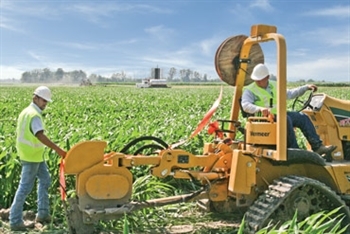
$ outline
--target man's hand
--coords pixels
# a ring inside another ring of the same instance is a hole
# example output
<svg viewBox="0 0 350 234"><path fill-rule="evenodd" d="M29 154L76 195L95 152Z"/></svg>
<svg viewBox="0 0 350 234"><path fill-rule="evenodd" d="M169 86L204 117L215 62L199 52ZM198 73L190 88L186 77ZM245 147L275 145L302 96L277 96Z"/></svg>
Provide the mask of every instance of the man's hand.
<svg viewBox="0 0 350 234"><path fill-rule="evenodd" d="M318 88L317 87L317 86L313 84L309 84L308 86L308 90L313 90L313 92L316 92Z"/></svg>
<svg viewBox="0 0 350 234"><path fill-rule="evenodd" d="M262 107L261 106L260 111L263 117L268 117L270 113L270 109L268 108Z"/></svg>
<svg viewBox="0 0 350 234"><path fill-rule="evenodd" d="M67 153L67 152L63 150L60 148L59 147L56 151L56 153L62 157L64 159Z"/></svg>

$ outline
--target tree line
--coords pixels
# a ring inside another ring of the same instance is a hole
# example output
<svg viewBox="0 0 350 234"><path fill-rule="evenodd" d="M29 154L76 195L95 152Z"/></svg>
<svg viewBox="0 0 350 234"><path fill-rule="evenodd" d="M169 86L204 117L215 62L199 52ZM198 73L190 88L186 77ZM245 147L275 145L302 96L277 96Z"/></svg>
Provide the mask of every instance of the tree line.
<svg viewBox="0 0 350 234"><path fill-rule="evenodd" d="M129 75L124 71L114 73L109 77L102 76L94 73L89 75L84 71L80 70L69 71L65 71L61 68L59 68L55 71L51 71L48 67L43 69L36 69L22 73L20 80L21 83L74 83L79 84L104 83L118 83L122 82L129 83L141 82L142 79L155 77L153 68L150 73L150 77L138 78L134 78ZM173 67L167 71L166 79L162 74L161 78L165 79L169 82L189 82L193 83L198 82L221 82L220 78L217 77L213 79L212 78L208 78L207 74L202 74L196 71L189 69L177 69ZM349 86L350 84L349 82L333 83L335 82L328 82L324 80L320 81L315 80L311 79L300 79L289 83L302 85L308 83L315 83L320 86L334 86L338 87L343 86ZM271 74L269 79L276 80L276 75Z"/></svg>
<svg viewBox="0 0 350 234"><path fill-rule="evenodd" d="M102 76L94 73L89 75L84 71L80 70L69 71L65 71L61 68L59 68L55 71L51 71L48 67L43 69L36 69L31 71L27 71L21 74L20 83L80 83L88 81L94 83L122 82L138 82L145 78L149 78L154 77L152 73L150 77L139 78L135 78L128 75L123 71L114 73L109 77ZM189 69L181 69L179 70L173 67L168 70L166 79L170 82L205 82L209 80L207 74L202 74L196 71ZM218 80L220 78L215 78Z"/></svg>

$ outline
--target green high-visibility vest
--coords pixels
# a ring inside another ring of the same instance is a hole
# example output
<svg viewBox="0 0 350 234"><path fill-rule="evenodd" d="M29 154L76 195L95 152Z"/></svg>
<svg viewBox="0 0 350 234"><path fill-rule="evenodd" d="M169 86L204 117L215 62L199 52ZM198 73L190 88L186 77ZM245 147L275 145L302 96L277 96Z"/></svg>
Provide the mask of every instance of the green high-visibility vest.
<svg viewBox="0 0 350 234"><path fill-rule="evenodd" d="M43 122L42 116L31 104L21 112L18 118L17 127L17 139L16 146L18 154L21 160L32 162L40 162L44 161L43 155L45 146L39 140L31 131L31 122L34 117L38 116L41 120Z"/></svg>
<svg viewBox="0 0 350 234"><path fill-rule="evenodd" d="M274 114L278 113L277 112L277 106L276 87L277 83L275 81L269 80L269 87L272 93L271 93L260 87L254 82L243 88L249 90L256 96L256 100L254 101L254 105L262 107L271 108L270 112Z"/></svg>

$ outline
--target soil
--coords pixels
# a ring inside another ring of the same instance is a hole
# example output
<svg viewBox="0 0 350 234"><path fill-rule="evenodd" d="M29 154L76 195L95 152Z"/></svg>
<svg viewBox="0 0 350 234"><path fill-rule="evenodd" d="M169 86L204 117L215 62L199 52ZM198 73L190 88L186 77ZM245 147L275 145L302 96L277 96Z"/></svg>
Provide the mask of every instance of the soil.
<svg viewBox="0 0 350 234"><path fill-rule="evenodd" d="M33 229L29 230L26 232L16 231L12 231L10 230L9 217L9 209L1 209L0 212L0 219L1 217L0 226L0 233L3 234L22 233L56 233L54 234L66 233L63 229L63 231L58 230L53 232L49 231L48 226L44 225L40 223L35 223L35 225ZM25 222L34 222L35 218L35 213L31 211L24 211L23 214L23 218Z"/></svg>
<svg viewBox="0 0 350 234"><path fill-rule="evenodd" d="M148 234L149 233L170 234L179 234L212 233L216 233L221 230L228 230L224 233L236 233L239 227L242 217L234 215L229 218L225 215L221 217L216 217L217 220L193 223L190 226L189 224L183 225L173 225L165 228L161 231L157 230L149 230ZM9 209L0 209L0 234L28 233L41 233L64 234L68 234L67 227L61 227L60 229L60 224L52 224L55 226L48 227L50 226L39 224L41 223L35 223L35 227L31 229L26 232L14 232L10 230L9 219ZM23 217L25 221L29 221L34 222L35 218L35 213L31 211L25 211ZM97 234L115 234L121 232L105 231L101 231Z"/></svg>

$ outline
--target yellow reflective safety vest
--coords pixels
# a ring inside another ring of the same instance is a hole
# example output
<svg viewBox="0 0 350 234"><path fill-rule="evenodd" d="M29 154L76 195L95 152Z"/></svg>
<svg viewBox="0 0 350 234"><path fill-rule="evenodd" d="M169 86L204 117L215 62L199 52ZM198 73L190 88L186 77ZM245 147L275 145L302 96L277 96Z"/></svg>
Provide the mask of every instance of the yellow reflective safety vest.
<svg viewBox="0 0 350 234"><path fill-rule="evenodd" d="M260 87L254 82L243 88L249 90L255 95L256 99L254 103L254 105L262 107L270 108L270 112L274 114L278 113L277 112L277 91L276 89L277 85L276 81L269 80L269 83L268 83L271 93L267 91L267 90Z"/></svg>
<svg viewBox="0 0 350 234"><path fill-rule="evenodd" d="M34 106L30 105L23 110L20 114L18 118L17 127L17 139L16 146L18 154L21 160L32 162L40 162L45 161L43 157L45 146L39 140L31 131L31 123L32 119L36 116L40 118L43 123L42 115L36 110Z"/></svg>

